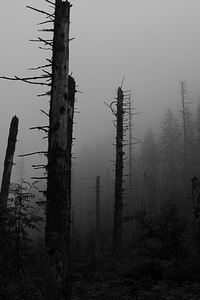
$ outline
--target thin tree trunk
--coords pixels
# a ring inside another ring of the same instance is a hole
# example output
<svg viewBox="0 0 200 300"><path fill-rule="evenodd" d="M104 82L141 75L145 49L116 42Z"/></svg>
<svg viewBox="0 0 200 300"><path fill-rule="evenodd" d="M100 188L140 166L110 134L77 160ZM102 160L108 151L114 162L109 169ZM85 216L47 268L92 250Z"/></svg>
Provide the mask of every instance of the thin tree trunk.
<svg viewBox="0 0 200 300"><path fill-rule="evenodd" d="M2 212L6 210L7 206L7 201L9 192L10 180L12 171L13 161L16 143L17 139L18 127L19 119L15 116L14 116L11 121L9 133L8 141L5 159L4 162L4 169L2 179L1 189L0 196L0 211Z"/></svg>
<svg viewBox="0 0 200 300"><path fill-rule="evenodd" d="M50 122L47 172L48 170L47 191L46 225L45 232L46 260L46 267L43 300L65 300L71 298L69 278L70 276L70 219L71 197L71 157L72 137L74 106L75 86L75 82L72 77L68 76L69 60L69 24L70 6L69 2L56 1L54 28L53 53L52 74L52 83L50 109Z"/></svg>
<svg viewBox="0 0 200 300"><path fill-rule="evenodd" d="M97 176L96 179L96 253L99 254L100 252L100 176Z"/></svg>
<svg viewBox="0 0 200 300"><path fill-rule="evenodd" d="M128 109L128 113L129 131L129 209L133 210L132 199L132 144L133 140L132 133L132 115L131 98L129 94ZM135 210L135 207L134 208Z"/></svg>
<svg viewBox="0 0 200 300"><path fill-rule="evenodd" d="M6 258L7 254L6 247L6 227L5 229L6 215L7 203L8 199L10 182L12 170L13 162L14 155L17 138L19 119L15 116L14 116L11 121L10 126L7 146L5 158L4 163L4 168L3 172L1 188L0 195L0 246L1 244L0 251L0 261L1 259L3 263L1 266L1 270L4 274L4 280L6 281L6 269Z"/></svg>
<svg viewBox="0 0 200 300"><path fill-rule="evenodd" d="M182 109L183 127L183 132L184 154L184 162L185 174L185 178L189 177L188 176L188 161L187 152L187 143L186 126L186 89L185 82L181 81L181 93Z"/></svg>
<svg viewBox="0 0 200 300"><path fill-rule="evenodd" d="M147 177L146 179L147 175L145 170L144 175L144 182L145 198L145 206L146 214L149 215L149 190L147 182Z"/></svg>
<svg viewBox="0 0 200 300"><path fill-rule="evenodd" d="M122 246L122 218L123 204L122 199L123 189L122 185L123 175L123 113L124 115L123 106L123 98L124 98L122 89L119 86L118 90L117 101L117 114L116 112L117 120L117 124L116 147L116 157L115 180L115 194L114 213L114 217L113 240L113 249L112 249L114 258L115 257L117 257L121 256Z"/></svg>

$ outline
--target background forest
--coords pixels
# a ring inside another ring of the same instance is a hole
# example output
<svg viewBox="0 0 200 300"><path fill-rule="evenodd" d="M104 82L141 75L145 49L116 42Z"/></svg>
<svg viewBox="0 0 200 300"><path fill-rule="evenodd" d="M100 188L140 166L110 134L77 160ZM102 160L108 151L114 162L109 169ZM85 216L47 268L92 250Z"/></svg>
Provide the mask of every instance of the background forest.
<svg viewBox="0 0 200 300"><path fill-rule="evenodd" d="M103 174L94 175L96 165L92 163L92 154L89 150L86 155L90 155L91 163L88 167L86 174L91 174L90 177L77 178L79 163L78 158L73 160L72 173L71 254L71 261L72 265L71 276L72 299L139 299L199 299L200 257L198 227L198 200L195 204L193 180L194 176L199 177L199 137L200 103L195 109L190 99L186 82L180 82L180 108L179 112L174 112L169 108L164 115L157 136L150 128L142 139L134 138L134 131L139 115L131 114L132 126L125 127L124 147L125 155L124 165L123 226L122 236L123 244L123 250L120 258L112 257L112 249L114 190L113 186L114 178L112 171L105 167ZM4 271L1 278L2 283L0 293L2 299L40 299L43 288L44 254L44 227L45 215L40 211L44 211L45 199L36 187L40 183L37 179L31 184L23 180L18 184L11 184L10 190L8 216L7 257L7 262L1 262ZM125 115L125 124L130 116L129 109Z"/></svg>
<svg viewBox="0 0 200 300"><path fill-rule="evenodd" d="M36 12L47 16L48 22L38 20L39 25L53 24L54 28L38 29L46 38L32 40L44 44L45 60L49 64L38 66L43 58L36 59L36 67L29 66L31 71L42 71L43 76L29 77L1 77L1 79L22 81L39 85L39 97L50 97L50 110L48 101L36 105L29 92L15 92L18 98L28 99L21 110L21 104L9 106L9 115L15 108L20 114L20 120L28 122L19 129L20 135L27 127L43 133L42 144L27 134L21 135L19 140L28 143L26 152L21 145L17 166L13 165L14 173L6 201L7 208L0 211L0 299L11 300L38 300L89 299L200 299L200 176L200 102L195 103L198 90L198 64L193 60L186 68L185 60L193 53L199 55L197 38L193 38L196 25L194 15L198 10L191 6L187 9L186 0L181 8L184 13L179 18L179 5L173 5L175 14L171 14L171 5L164 7L152 0L153 5L142 6L128 0L122 9L121 2L105 3L109 8L106 12L103 24L101 11L105 13L105 6L90 3L88 18L83 15L83 4L79 4L80 15L77 19L80 46L70 46L75 72L81 87L69 75L69 44L75 39L69 35L69 1L45 1L49 10L58 10L55 14L29 7ZM126 75L117 91L125 94L125 103L122 108L123 122L123 138L117 138L117 104L112 91L119 79L111 74L121 77L122 69ZM123 172L121 216L122 226L114 243L115 229L116 201L117 175ZM178 77L193 77L192 86L197 87L193 95L189 90L185 80L176 85ZM189 15L192 26L185 27L189 33L186 45L182 26ZM123 161L121 168L117 169L118 141L121 145ZM5 60L9 57L7 42L11 42L7 35L5 44L2 51L6 51ZM130 84L133 88L133 96L123 88ZM176 72L172 71L170 66L177 61ZM7 88L5 94L5 104L11 89ZM31 61L35 48L30 47ZM119 34L129 46L119 40ZM73 134L73 150L71 154L72 130ZM10 60L3 72L12 65ZM112 14L113 6L119 13ZM27 173L26 165L33 166ZM38 118L38 109L44 117ZM176 110L169 107L175 102ZM77 101L73 109L75 92ZM61 97L54 96L62 90ZM152 11L156 18L149 17ZM45 57L50 49L50 58ZM123 15L124 22L118 22ZM14 6L7 8L12 12ZM66 25L60 25L61 19ZM180 40L175 33L177 29ZM162 114L167 105L169 108ZM56 38L52 40L52 32ZM153 72L157 64L157 72ZM133 19L135 23L129 24Z"/></svg>

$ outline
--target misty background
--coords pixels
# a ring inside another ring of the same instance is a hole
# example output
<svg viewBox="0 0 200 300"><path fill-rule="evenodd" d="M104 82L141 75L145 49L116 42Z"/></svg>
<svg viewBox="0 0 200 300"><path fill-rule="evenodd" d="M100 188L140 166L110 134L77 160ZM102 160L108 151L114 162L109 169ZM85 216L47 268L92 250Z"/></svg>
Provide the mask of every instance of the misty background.
<svg viewBox="0 0 200 300"><path fill-rule="evenodd" d="M90 1L72 0L70 36L73 40L70 43L70 70L77 83L76 108L80 113L75 114L73 157L77 157L73 160L72 205L75 205L74 198L78 202L81 216L81 199L87 199L88 207L93 206L94 194L94 180L85 178L101 175L104 189L108 188L109 183L112 187L113 171L114 167L113 162L115 151L113 144L115 140L115 129L113 125L113 115L104 102L109 103L113 101L124 75L123 90L132 90L135 111L142 113L133 117L133 137L141 140L150 127L155 133L159 133L161 120L169 107L180 117L181 112L180 80L187 81L188 88L193 109L196 109L200 94L200 60L199 56L200 50L199 34L200 22L199 14L200 4L198 0L128 0L120 1L116 0ZM40 110L48 112L49 102L49 97L37 97L37 95L46 92L46 88L35 85L31 85L20 82L0 80L1 105L0 116L0 153L1 179L9 127L12 116L16 115L19 119L19 129L17 146L14 160L16 164L13 169L12 182L16 182L23 178L28 181L32 177L41 175L43 171L33 170L31 165L45 162L45 158L41 155L37 155L20 159L18 155L47 149L47 140L42 132L28 129L32 127L48 124L48 119ZM42 10L48 10L48 4L43 1L36 1L23 0L19 2L2 0L0 15L0 35L1 41L0 72L2 76L16 76L23 77L36 76L37 72L27 69L46 64L46 58L50 58L52 52L39 49L40 44L28 41L39 36L44 38L46 35L37 31L37 24L45 20L43 15L26 8L26 4ZM140 143L134 146L134 156L139 151ZM41 183L41 188L46 184Z"/></svg>

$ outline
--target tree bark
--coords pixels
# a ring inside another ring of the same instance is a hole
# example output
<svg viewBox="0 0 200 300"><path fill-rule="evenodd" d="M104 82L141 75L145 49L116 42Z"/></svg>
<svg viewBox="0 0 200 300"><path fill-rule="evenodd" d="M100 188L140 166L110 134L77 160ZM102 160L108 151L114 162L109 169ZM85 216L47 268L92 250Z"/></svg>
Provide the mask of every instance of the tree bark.
<svg viewBox="0 0 200 300"><path fill-rule="evenodd" d="M123 106L123 98L124 98L122 89L119 86L118 90L117 101L117 111L116 115L117 119L117 124L116 147L116 157L115 180L115 194L114 213L114 217L113 240L113 247L112 251L114 257L118 257L121 256L122 244L122 216L123 204L122 199L123 189L122 185L123 175L123 113L124 115Z"/></svg>
<svg viewBox="0 0 200 300"><path fill-rule="evenodd" d="M69 2L56 1L54 28L53 53L52 74L52 83L50 107L50 125L48 141L48 161L47 170L48 174L47 185L47 197L46 220L45 236L46 256L46 265L43 300L65 300L71 298L70 291L70 219L71 197L71 159L72 137L75 90L75 82L73 78L68 76L69 62L69 24L70 6Z"/></svg>

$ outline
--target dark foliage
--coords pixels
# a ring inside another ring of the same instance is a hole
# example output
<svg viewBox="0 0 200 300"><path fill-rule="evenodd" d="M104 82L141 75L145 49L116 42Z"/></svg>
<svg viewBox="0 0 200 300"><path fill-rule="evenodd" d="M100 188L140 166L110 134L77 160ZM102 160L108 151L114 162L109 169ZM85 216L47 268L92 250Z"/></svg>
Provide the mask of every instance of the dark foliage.
<svg viewBox="0 0 200 300"><path fill-rule="evenodd" d="M43 265L42 260L38 265L38 252L36 244L31 238L33 231L40 231L40 227L43 221L43 218L37 215L38 209L33 203L35 196L31 191L34 186L24 182L21 185L17 184L12 184L10 187L10 192L9 205L7 209L6 223L5 250L3 254L3 260L1 266L0 278L1 282L0 299L24 300L26 299L35 300L40 299L42 278L41 275L43 273L42 269Z"/></svg>
<svg viewBox="0 0 200 300"><path fill-rule="evenodd" d="M161 210L159 214L155 215L147 215L146 211L142 211L137 214L136 217L137 222L139 223L143 232L140 239L141 245L141 250L145 252L149 257L156 258L169 261L174 260L178 264L180 260L184 257L185 253L185 235L187 227L187 223L185 217L178 211L176 206L173 200L171 200L166 202L161 206Z"/></svg>
<svg viewBox="0 0 200 300"><path fill-rule="evenodd" d="M151 268L151 263L143 258L140 258L132 256L120 262L116 260L105 257L95 257L84 260L86 261L74 266L74 275L72 284L73 290L73 300L95 300L104 299L109 300L113 299L120 300L134 300L132 299L140 300L153 299L157 300L164 299L172 300L179 299L199 299L200 285L197 283L184 282L182 285L172 280L153 280L149 275L149 271Z"/></svg>

